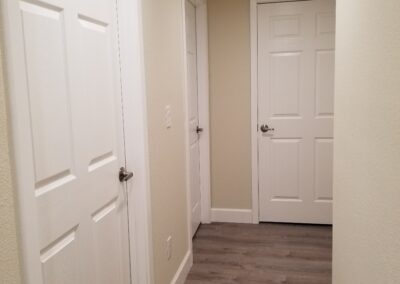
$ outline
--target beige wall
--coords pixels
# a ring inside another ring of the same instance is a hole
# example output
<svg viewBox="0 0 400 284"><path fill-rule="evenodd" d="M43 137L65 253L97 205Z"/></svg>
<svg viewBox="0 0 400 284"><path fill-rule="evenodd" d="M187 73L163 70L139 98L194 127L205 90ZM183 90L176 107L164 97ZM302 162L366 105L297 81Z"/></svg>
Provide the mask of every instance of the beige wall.
<svg viewBox="0 0 400 284"><path fill-rule="evenodd" d="M396 0L377 1L373 0L337 0L337 7L336 107L335 128L334 209L333 279L335 284L372 283L400 283L400 35L400 1Z"/></svg>
<svg viewBox="0 0 400 284"><path fill-rule="evenodd" d="M250 23L249 0L208 0L208 7L210 86L210 113L211 135L212 208L233 208L246 209L251 207L251 133L250 128L251 114L250 103L251 99L250 92Z"/></svg>
<svg viewBox="0 0 400 284"><path fill-rule="evenodd" d="M144 0L143 5L143 15L145 62L146 90L148 98L148 119L149 135L152 223L155 279L157 284L169 283L177 270L188 248L185 167L185 146L183 104L184 92L183 33L182 0ZM164 110L166 105L170 105L172 112L172 128L168 130L164 128ZM168 262L165 251L166 238L172 236L172 257Z"/></svg>
<svg viewBox="0 0 400 284"><path fill-rule="evenodd" d="M2 35L1 24L0 26L0 283L14 284L21 283L16 234L16 227L14 207L14 200L13 191L11 179L8 138L6 103L6 96L4 83L2 43L1 33Z"/></svg>

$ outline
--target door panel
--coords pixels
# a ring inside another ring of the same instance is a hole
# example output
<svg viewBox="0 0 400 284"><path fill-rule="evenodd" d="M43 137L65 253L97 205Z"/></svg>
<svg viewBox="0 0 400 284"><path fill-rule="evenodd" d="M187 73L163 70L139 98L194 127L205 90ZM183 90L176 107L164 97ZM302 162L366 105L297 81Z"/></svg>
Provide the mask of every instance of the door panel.
<svg viewBox="0 0 400 284"><path fill-rule="evenodd" d="M192 3L187 0L185 5L186 13L186 47L187 51L186 55L187 65L187 81L189 129L189 140L190 180L191 207L192 221L192 237L196 233L201 221L201 203L200 180L200 158L199 135L196 130L199 125L198 102L197 61L196 34L196 9Z"/></svg>
<svg viewBox="0 0 400 284"><path fill-rule="evenodd" d="M77 228L75 227L43 250L40 259L42 266L43 277L47 283L79 283L79 247L77 244ZM70 265L65 265L66 263L70 263Z"/></svg>
<svg viewBox="0 0 400 284"><path fill-rule="evenodd" d="M38 237L37 261L42 269L41 280L34 283L129 283L129 267L127 217L125 186L118 181L118 168L125 165L125 159L122 127L123 123L120 87L116 17L116 2L112 0L93 1L89 0L79 0L13 1L9 0L7 8L20 19L10 32L17 41L15 52L24 59L19 67L18 83L25 86L25 92L18 92L19 100L29 105L26 113L21 112L19 118L25 122L17 131L27 137L25 142L31 146L24 168L27 174L26 193L32 201L38 225L35 232Z"/></svg>
<svg viewBox="0 0 400 284"><path fill-rule="evenodd" d="M285 199L300 200L300 194L299 187L300 189L299 180L300 173L299 162L301 140L297 139L272 139L271 163L272 161L271 167L274 171L272 173L272 181L273 195L270 197L274 200ZM290 179L286 178L288 176L292 177Z"/></svg>
<svg viewBox="0 0 400 284"><path fill-rule="evenodd" d="M332 199L333 172L333 139L327 138L316 138L315 141L315 184L314 182L315 190L315 197L314 197L316 201L323 201L330 202Z"/></svg>
<svg viewBox="0 0 400 284"><path fill-rule="evenodd" d="M285 52L283 53L275 53L271 54L270 63L271 61L270 81L271 91L272 116L283 116L287 117L294 116L299 116L299 110L300 112L299 104L300 72L302 57L301 53L297 52Z"/></svg>
<svg viewBox="0 0 400 284"><path fill-rule="evenodd" d="M259 179L260 221L315 223L332 223L332 183L334 76L334 46L335 6L334 1L313 0L307 1L261 4L258 5L258 112L259 125L265 124L274 129L267 132L259 131Z"/></svg>
<svg viewBox="0 0 400 284"><path fill-rule="evenodd" d="M332 116L334 111L334 64L335 60L334 55L334 50L316 50L316 84L315 88L316 90L316 116Z"/></svg>
<svg viewBox="0 0 400 284"><path fill-rule="evenodd" d="M120 244L114 240L114 236L110 232L119 232L119 223L115 221L118 215L117 208L117 201L114 199L92 214L92 232L94 251L93 259L95 266L96 283L123 283L120 271L119 270L122 264L123 258L121 258L121 253Z"/></svg>
<svg viewBox="0 0 400 284"><path fill-rule="evenodd" d="M317 36L325 36L325 35L329 37L335 34L335 15L334 11L328 9L331 7L327 6L333 4L328 4L324 7L320 6L321 10L321 12L317 12L317 24L316 22L317 30Z"/></svg>
<svg viewBox="0 0 400 284"><path fill-rule="evenodd" d="M74 179L72 167L71 130L71 119L69 107L68 81L63 27L64 21L60 10L53 10L27 3L21 2L21 10L24 33L27 74L29 85L29 93L33 151L34 156L35 180L36 195L40 195L68 181ZM43 42L47 42L47 49L42 48Z"/></svg>

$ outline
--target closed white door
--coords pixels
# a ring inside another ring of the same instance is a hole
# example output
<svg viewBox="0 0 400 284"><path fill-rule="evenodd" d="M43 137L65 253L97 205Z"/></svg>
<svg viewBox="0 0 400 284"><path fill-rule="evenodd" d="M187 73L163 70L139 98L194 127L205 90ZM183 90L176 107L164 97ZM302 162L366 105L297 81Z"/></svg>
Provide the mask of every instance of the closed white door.
<svg viewBox="0 0 400 284"><path fill-rule="evenodd" d="M331 0L315 0L309 1L289 2L258 5L258 115L259 175L260 221L283 222L318 223L328 224L332 223L332 174L333 150L334 81L335 11L335 2Z"/></svg>
<svg viewBox="0 0 400 284"><path fill-rule="evenodd" d="M125 165L124 143L122 130L123 125L117 37L116 0L35 0L23 1L7 0L6 7L12 27L8 30L13 61L8 62L14 71L13 94L20 105L14 106L17 153L22 171L17 173L21 195L19 200L27 207L20 209L32 217L32 224L23 224L24 236L27 252L26 269L31 271L26 283L49 283L92 284L130 283L126 183L118 181L119 168Z"/></svg>
<svg viewBox="0 0 400 284"><path fill-rule="evenodd" d="M189 149L190 177L189 175L190 183L192 226L192 237L196 233L201 221L201 203L200 180L200 157L199 140L201 133L201 129L199 126L198 101L197 61L196 34L196 9L190 0L186 0L186 43L187 49L186 53L187 59L187 83L189 131Z"/></svg>

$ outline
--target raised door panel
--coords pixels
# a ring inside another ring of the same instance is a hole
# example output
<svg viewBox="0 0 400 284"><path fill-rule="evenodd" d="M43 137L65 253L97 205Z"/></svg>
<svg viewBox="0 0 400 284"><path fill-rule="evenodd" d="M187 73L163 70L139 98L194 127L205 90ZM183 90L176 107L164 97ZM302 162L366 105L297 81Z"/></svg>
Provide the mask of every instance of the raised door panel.
<svg viewBox="0 0 400 284"><path fill-rule="evenodd" d="M111 50L110 25L84 15L79 15L80 33L80 47L82 75L82 95L85 99L86 111L86 127L84 135L87 137L86 143L90 145L88 148L88 171L91 172L115 160L116 150L115 144L116 128L115 101L114 68Z"/></svg>
<svg viewBox="0 0 400 284"><path fill-rule="evenodd" d="M77 239L78 237L77 227L75 227L50 244L41 251L40 259L42 264L42 270L44 282L49 284L53 283L74 284L81 283L79 270L82 264L80 256L80 250Z"/></svg>
<svg viewBox="0 0 400 284"><path fill-rule="evenodd" d="M121 252L122 246L120 242L115 240L120 239L121 226L119 217L118 216L118 210L122 210L119 203L121 201L117 199L113 199L98 210L92 214L92 242L94 254L93 257L96 279L96 283L100 284L117 283L123 283L122 280L122 262L126 260L121 257L124 254Z"/></svg>
<svg viewBox="0 0 400 284"><path fill-rule="evenodd" d="M115 11L115 1L111 0L76 0L76 3L79 15L83 15L88 18L92 19L96 22L101 23L111 23L114 19Z"/></svg>
<svg viewBox="0 0 400 284"><path fill-rule="evenodd" d="M283 116L287 117L300 116L300 82L301 54L300 52L287 52L283 53L277 53L271 54L270 61L271 70L270 71L270 89L269 93L272 110L271 116Z"/></svg>
<svg viewBox="0 0 400 284"><path fill-rule="evenodd" d="M270 33L271 39L287 38L292 37L299 37L301 34L301 19L300 15L283 15L281 16L274 16L270 17L270 25L271 29Z"/></svg>
<svg viewBox="0 0 400 284"><path fill-rule="evenodd" d="M271 201L277 201L275 202L301 200L300 191L301 188L300 183L300 161L301 139L272 139L271 144L270 155L269 159L271 164L270 170L272 171L272 179L269 184L271 193Z"/></svg>
<svg viewBox="0 0 400 284"><path fill-rule="evenodd" d="M189 125L190 133L190 143L192 144L198 141L198 136L196 132L196 129L199 123L198 114L198 94L197 71L197 59L196 36L196 18L195 7L189 2L187 2L186 13L186 45L187 75L188 106Z"/></svg>
<svg viewBox="0 0 400 284"><path fill-rule="evenodd" d="M198 95L197 82L197 67L196 54L194 53L188 52L187 57L187 61L188 67L187 76L188 84L187 86L189 95L189 118L192 119L198 119L198 98L197 93Z"/></svg>
<svg viewBox="0 0 400 284"><path fill-rule="evenodd" d="M187 73L187 78L188 100L188 104L189 112L188 110L189 121L190 139L190 143L195 143L199 138L197 134L196 129L199 124L198 111L198 98L197 93L198 95L197 84L197 72L196 55L188 51L187 56L187 66L188 64Z"/></svg>
<svg viewBox="0 0 400 284"><path fill-rule="evenodd" d="M333 139L329 138L319 138L315 140L314 148L315 146L315 160L314 164L315 168L314 175L314 200L317 202L332 202L333 182Z"/></svg>
<svg viewBox="0 0 400 284"><path fill-rule="evenodd" d="M333 116L334 112L334 70L335 61L334 50L316 50L316 84L315 88L316 92L316 116Z"/></svg>
<svg viewBox="0 0 400 284"><path fill-rule="evenodd" d="M316 22L317 30L316 28L317 36L322 36L327 35L331 36L335 34L335 13L333 12L318 12L316 18Z"/></svg>
<svg viewBox="0 0 400 284"><path fill-rule="evenodd" d="M35 196L40 196L69 182L74 179L72 143L70 101L70 95L68 85L68 72L66 63L64 22L63 9L52 6L45 6L21 1L20 5L23 25L26 68L29 94L32 142L35 177ZM46 50L42 47L46 43Z"/></svg>
<svg viewBox="0 0 400 284"><path fill-rule="evenodd" d="M196 54L196 12L194 7L192 3L187 2L186 17L186 40L187 44L186 49L187 47L187 52L194 55Z"/></svg>
<svg viewBox="0 0 400 284"><path fill-rule="evenodd" d="M201 199L200 186L200 177L199 173L200 171L199 164L200 166L199 155L199 142L190 145L190 172L192 173L190 178L191 198L192 222L192 232L195 233L200 223L201 213L201 207L200 203Z"/></svg>

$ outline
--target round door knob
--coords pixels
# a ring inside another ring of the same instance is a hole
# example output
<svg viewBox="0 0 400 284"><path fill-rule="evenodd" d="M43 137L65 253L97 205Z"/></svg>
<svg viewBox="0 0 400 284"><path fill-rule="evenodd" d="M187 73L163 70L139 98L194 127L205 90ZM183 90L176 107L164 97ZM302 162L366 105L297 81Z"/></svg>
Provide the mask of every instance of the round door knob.
<svg viewBox="0 0 400 284"><path fill-rule="evenodd" d="M264 133L267 133L269 131L273 131L276 129L272 128L268 128L270 127L266 124L264 124L260 126L260 130Z"/></svg>

